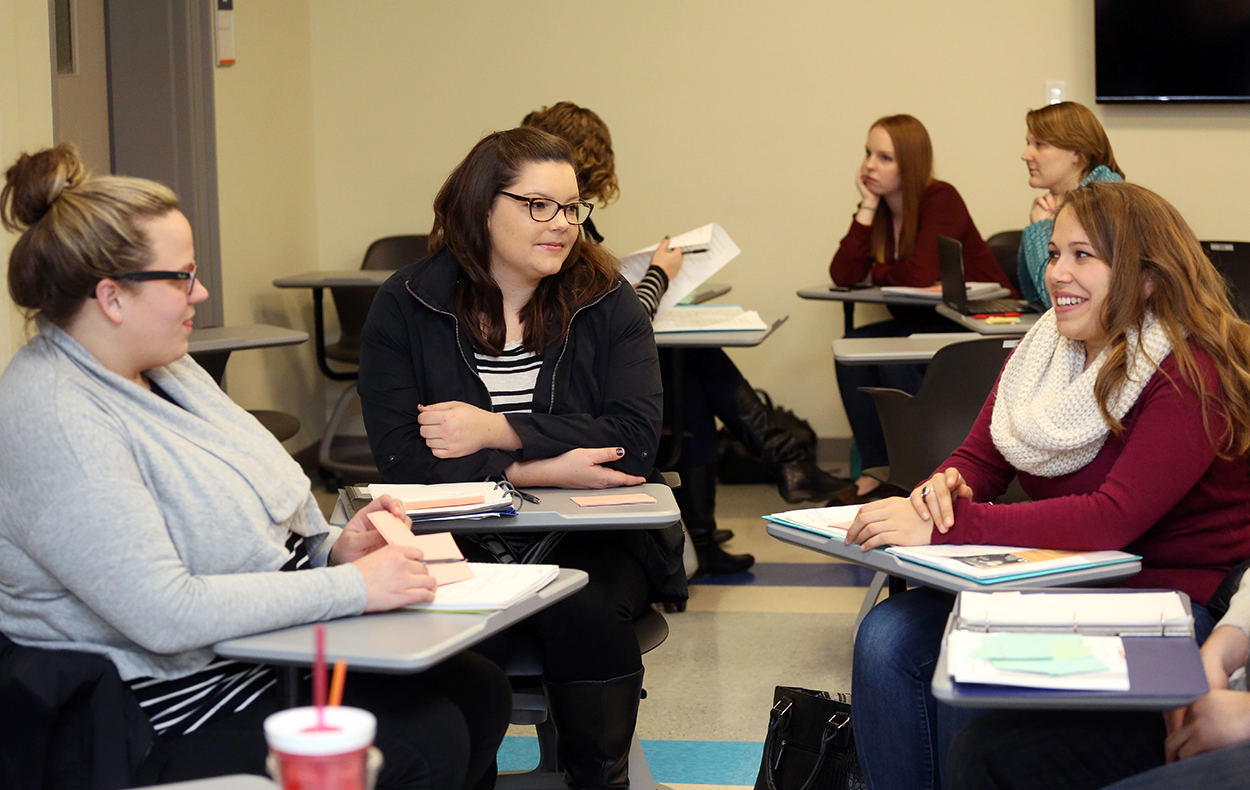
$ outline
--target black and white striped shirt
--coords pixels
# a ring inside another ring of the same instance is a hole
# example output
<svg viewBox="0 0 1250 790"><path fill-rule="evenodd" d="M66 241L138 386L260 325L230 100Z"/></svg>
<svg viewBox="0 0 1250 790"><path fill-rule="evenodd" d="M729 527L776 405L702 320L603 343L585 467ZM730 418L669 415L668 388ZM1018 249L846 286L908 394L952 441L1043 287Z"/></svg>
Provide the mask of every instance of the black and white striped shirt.
<svg viewBox="0 0 1250 790"><path fill-rule="evenodd" d="M194 732L209 721L243 710L277 682L273 666L220 659L192 675L172 680L145 678L131 679L128 683L158 735L182 735ZM286 543L288 558L280 570L293 571L310 567L304 536L291 533Z"/></svg>
<svg viewBox="0 0 1250 790"><path fill-rule="evenodd" d="M506 342L501 356L493 357L474 352L479 374L491 395L492 410L497 413L528 413L533 411L534 392L542 360L538 355L523 349L521 341Z"/></svg>

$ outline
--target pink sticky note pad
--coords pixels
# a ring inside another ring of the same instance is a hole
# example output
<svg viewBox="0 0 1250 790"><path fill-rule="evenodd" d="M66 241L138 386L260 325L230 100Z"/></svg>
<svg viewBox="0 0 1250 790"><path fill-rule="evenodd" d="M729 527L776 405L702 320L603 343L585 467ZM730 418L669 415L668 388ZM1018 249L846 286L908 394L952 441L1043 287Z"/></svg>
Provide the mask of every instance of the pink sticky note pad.
<svg viewBox="0 0 1250 790"><path fill-rule="evenodd" d="M656 504L656 499L646 493L636 493L634 494L604 495L571 497L571 501L583 507L624 505L635 504Z"/></svg>
<svg viewBox="0 0 1250 790"><path fill-rule="evenodd" d="M404 506L407 511L419 511L479 504L485 504L485 496L478 495L435 499L405 501Z"/></svg>
<svg viewBox="0 0 1250 790"><path fill-rule="evenodd" d="M458 559L460 562L432 562L426 566L429 573L441 585L472 578L474 574L451 536L448 532L414 535L402 521L388 511L376 511L367 515L375 527L389 543L396 545L405 545L419 547L428 561L439 560Z"/></svg>

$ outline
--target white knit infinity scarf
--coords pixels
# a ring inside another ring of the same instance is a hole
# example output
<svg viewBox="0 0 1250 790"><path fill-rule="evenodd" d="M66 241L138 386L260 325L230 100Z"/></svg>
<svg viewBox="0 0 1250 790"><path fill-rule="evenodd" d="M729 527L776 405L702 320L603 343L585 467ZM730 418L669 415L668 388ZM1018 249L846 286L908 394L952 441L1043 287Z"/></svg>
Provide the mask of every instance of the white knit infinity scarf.
<svg viewBox="0 0 1250 790"><path fill-rule="evenodd" d="M1073 472L1087 465L1101 451L1109 432L1094 395L1094 384L1107 356L1106 348L1086 369L1084 344L1059 335L1053 309L1043 314L1017 347L1001 374L991 424L991 435L996 447L1014 468L1038 476L1052 478ZM1171 353L1171 344L1159 323L1148 313L1139 349L1137 331L1129 331L1127 379L1107 407L1111 415L1120 420L1131 408L1163 359Z"/></svg>

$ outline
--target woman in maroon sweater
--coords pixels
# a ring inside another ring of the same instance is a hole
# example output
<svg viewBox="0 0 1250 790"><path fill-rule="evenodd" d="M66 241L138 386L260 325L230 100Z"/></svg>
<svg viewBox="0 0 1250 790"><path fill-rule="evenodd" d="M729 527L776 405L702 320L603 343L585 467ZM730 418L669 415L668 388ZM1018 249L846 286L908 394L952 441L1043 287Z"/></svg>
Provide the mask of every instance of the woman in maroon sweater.
<svg viewBox="0 0 1250 790"><path fill-rule="evenodd" d="M1123 183L1094 183L1070 192L1055 221L1045 282L1054 304L1016 348L966 442L911 496L864 505L847 535L862 546L979 543L1079 550L1122 549L1142 555L1143 571L1127 585L1179 589L1191 597L1199 640L1214 624L1204 606L1230 567L1250 556L1250 328L1232 311L1224 283L1173 206L1142 187ZM928 690L952 596L921 587L887 600L864 619L856 643L853 681L858 749L871 787L938 787L948 739L978 713L938 706ZM992 506L1015 475L1033 502Z"/></svg>
<svg viewBox="0 0 1250 790"><path fill-rule="evenodd" d="M861 195L851 226L830 263L830 274L836 285L849 286L868 281L873 285L931 286L939 280L937 235L944 235L962 242L968 281L994 281L1011 290L1010 282L976 227L954 186L934 179L931 141L923 124L909 114L881 118L869 129L864 160L856 174L855 184ZM870 396L858 390L862 387L890 387L914 394L918 390L926 365L850 366L835 364L842 399L865 472L856 483L856 495L861 501L901 492L894 486L880 486L888 477L888 458L876 408ZM937 315L931 307L889 306L893 319L854 329L846 337L903 336L917 332L960 331L958 326Z"/></svg>

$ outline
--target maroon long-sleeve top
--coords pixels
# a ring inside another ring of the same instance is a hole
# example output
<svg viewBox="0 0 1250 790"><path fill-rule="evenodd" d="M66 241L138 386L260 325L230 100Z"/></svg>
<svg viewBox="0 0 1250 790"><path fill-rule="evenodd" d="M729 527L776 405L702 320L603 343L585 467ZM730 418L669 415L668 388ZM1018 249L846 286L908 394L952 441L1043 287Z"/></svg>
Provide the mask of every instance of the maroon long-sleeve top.
<svg viewBox="0 0 1250 790"><path fill-rule="evenodd" d="M887 239L885 253L886 263L877 263L871 252L871 227L852 221L849 231L840 243L830 265L830 274L835 284L847 286L862 282L870 272L872 284L926 287L935 284L940 278L937 239L938 234L959 240L963 245L966 281L998 282L1017 296L1007 276L978 231L959 193L948 183L934 180L923 192L919 204L919 219L915 249L910 258L895 261L893 235Z"/></svg>
<svg viewBox="0 0 1250 790"><path fill-rule="evenodd" d="M1015 472L995 447L989 430L996 394L989 397L965 443L939 468L957 467L974 492L975 501L956 500L954 527L945 535L933 530L932 543L1009 545L1076 550L1123 550L1143 556L1141 573L1121 583L1130 587L1175 589L1186 592L1194 602L1205 605L1230 568L1250 556L1250 469L1247 458L1219 459L1207 438L1197 393L1184 383L1173 355L1168 356L1122 421L1125 431L1119 438L1111 434L1101 451L1084 468L1060 477L1046 478L1019 472L1020 484L1034 501L1007 505L987 504L1004 492ZM1221 392L1215 367L1203 351L1193 348L1210 392ZM1209 415L1216 432L1224 423L1221 414Z"/></svg>

